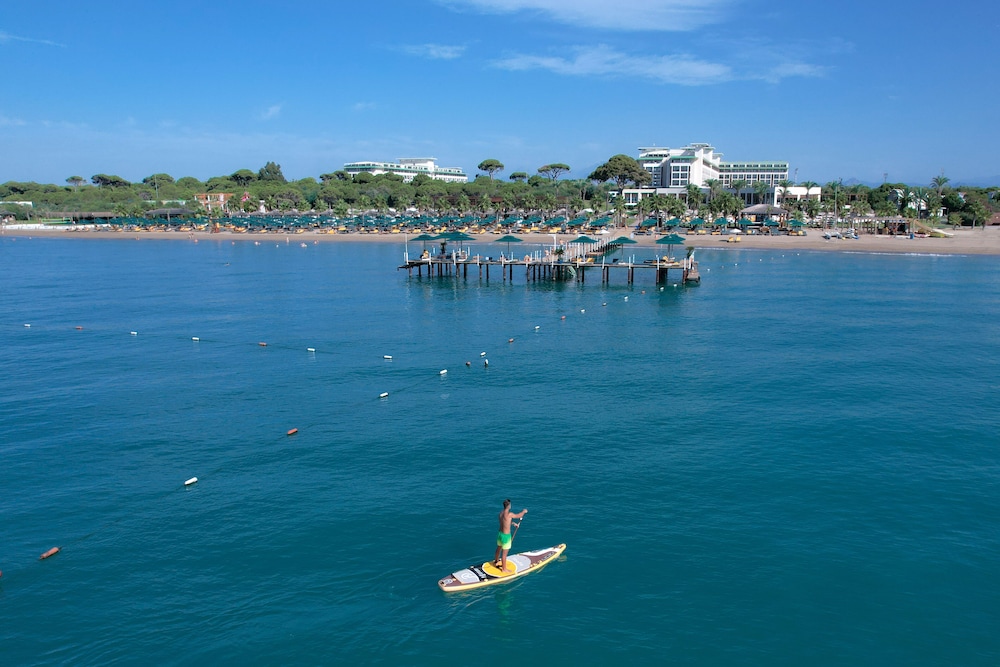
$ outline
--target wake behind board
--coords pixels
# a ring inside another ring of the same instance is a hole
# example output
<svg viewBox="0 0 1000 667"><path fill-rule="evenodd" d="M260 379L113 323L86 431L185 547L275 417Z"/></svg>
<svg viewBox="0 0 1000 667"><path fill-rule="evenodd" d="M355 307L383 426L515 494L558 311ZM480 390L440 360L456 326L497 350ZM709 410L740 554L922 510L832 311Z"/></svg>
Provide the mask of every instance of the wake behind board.
<svg viewBox="0 0 1000 667"><path fill-rule="evenodd" d="M464 591L489 585L507 582L537 570L563 553L566 548L566 544L561 544L548 548L539 550L508 555L506 571L502 571L490 562L473 565L453 573L438 581L439 587L446 592Z"/></svg>

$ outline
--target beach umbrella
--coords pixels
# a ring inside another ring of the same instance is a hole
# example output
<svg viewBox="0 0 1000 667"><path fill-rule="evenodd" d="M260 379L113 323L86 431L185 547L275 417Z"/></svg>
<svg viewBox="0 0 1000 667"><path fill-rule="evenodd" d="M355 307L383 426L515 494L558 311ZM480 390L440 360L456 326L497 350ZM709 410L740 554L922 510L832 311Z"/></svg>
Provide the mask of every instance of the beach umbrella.
<svg viewBox="0 0 1000 667"><path fill-rule="evenodd" d="M705 219L698 217L692 220L689 223L692 229L705 224Z"/></svg>
<svg viewBox="0 0 1000 667"><path fill-rule="evenodd" d="M666 227L676 227L681 225L683 223L679 218L675 217L667 221L665 224Z"/></svg>
<svg viewBox="0 0 1000 667"><path fill-rule="evenodd" d="M506 235L494 241L507 244L508 255L510 255L510 243L519 243L523 240L513 235Z"/></svg>
<svg viewBox="0 0 1000 667"><path fill-rule="evenodd" d="M655 243L661 245L668 245L668 257L672 252L672 245L683 245L686 239L676 234L669 234L658 239Z"/></svg>
<svg viewBox="0 0 1000 667"><path fill-rule="evenodd" d="M790 227L801 228L799 227L805 226L803 222L797 219L793 219L788 223Z"/></svg>
<svg viewBox="0 0 1000 667"><path fill-rule="evenodd" d="M778 221L768 218L764 223L765 226L770 227L775 227L779 226L779 225Z"/></svg>
<svg viewBox="0 0 1000 667"><path fill-rule="evenodd" d="M740 227L745 227L753 224L750 220L744 217L738 220L737 223Z"/></svg>
<svg viewBox="0 0 1000 667"><path fill-rule="evenodd" d="M625 236L621 236L611 241L608 245L614 246L618 246L623 255L623 249L624 245L629 244L635 244L638 242Z"/></svg>
<svg viewBox="0 0 1000 667"><path fill-rule="evenodd" d="M598 243L598 241L587 236L582 235L568 242L572 244L594 244Z"/></svg>
<svg viewBox="0 0 1000 667"><path fill-rule="evenodd" d="M714 221L714 225L717 227L723 227L727 226L728 222L726 218L724 217L719 217Z"/></svg>

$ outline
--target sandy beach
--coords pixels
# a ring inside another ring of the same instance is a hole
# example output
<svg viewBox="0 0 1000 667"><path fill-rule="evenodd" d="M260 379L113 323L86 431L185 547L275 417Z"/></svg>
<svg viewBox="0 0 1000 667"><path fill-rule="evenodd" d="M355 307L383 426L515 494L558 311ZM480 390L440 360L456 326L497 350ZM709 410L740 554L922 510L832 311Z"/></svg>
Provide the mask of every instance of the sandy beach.
<svg viewBox="0 0 1000 667"><path fill-rule="evenodd" d="M949 231L953 236L949 238L910 238L906 236L862 235L857 239L824 239L821 230L810 229L806 236L740 235L740 242L728 242L728 236L687 234L684 245L698 248L763 249L890 253L1000 255L1000 226ZM305 243L350 242L404 243L409 236L401 234L341 233L331 234L308 231L297 233L258 233L155 231L127 232L82 228L26 228L22 226L8 226L0 232L6 237L33 238L113 239L203 241L231 240L235 242L276 241ZM552 234L530 233L516 235L524 241L521 245L553 245ZM462 247L493 242L501 235L479 234L474 241L462 242ZM635 235L636 247L655 246L656 235ZM610 229L602 238L616 238L622 235L629 235L633 230ZM560 234L557 241L565 243L577 234Z"/></svg>

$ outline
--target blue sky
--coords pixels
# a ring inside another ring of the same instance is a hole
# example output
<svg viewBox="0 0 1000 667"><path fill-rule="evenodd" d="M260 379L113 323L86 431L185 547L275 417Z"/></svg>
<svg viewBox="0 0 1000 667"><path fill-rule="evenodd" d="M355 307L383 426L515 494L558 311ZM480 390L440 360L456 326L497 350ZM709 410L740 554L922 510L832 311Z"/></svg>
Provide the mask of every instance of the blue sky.
<svg viewBox="0 0 1000 667"><path fill-rule="evenodd" d="M638 146L710 142L730 160L787 160L797 181L851 179L925 184L943 171L954 182L1000 182L1000 134L997 127L1000 16L989 3L885 0L820 3L785 0L413 0L243 2L36 2L9 3L0 14L0 63L5 79L0 101L0 179L63 183L68 176L110 173L135 181L156 172L205 178L278 161L288 178L316 177L356 160L430 156L473 175L480 160L496 157L507 166L502 176L556 162L568 163L577 179L617 152L636 156Z"/></svg>

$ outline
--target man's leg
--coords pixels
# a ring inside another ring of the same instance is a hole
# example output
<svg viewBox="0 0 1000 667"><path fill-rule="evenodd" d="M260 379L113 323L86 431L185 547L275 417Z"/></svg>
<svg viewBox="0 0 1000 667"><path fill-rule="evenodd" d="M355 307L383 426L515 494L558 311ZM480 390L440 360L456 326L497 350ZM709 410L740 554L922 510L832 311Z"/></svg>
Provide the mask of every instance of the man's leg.
<svg viewBox="0 0 1000 667"><path fill-rule="evenodd" d="M501 557L501 546L498 545L496 549L494 558L492 563L496 566L499 561Z"/></svg>
<svg viewBox="0 0 1000 667"><path fill-rule="evenodd" d="M502 549L502 565L500 569L505 572L506 572L506 566L508 551L510 550L506 549Z"/></svg>

